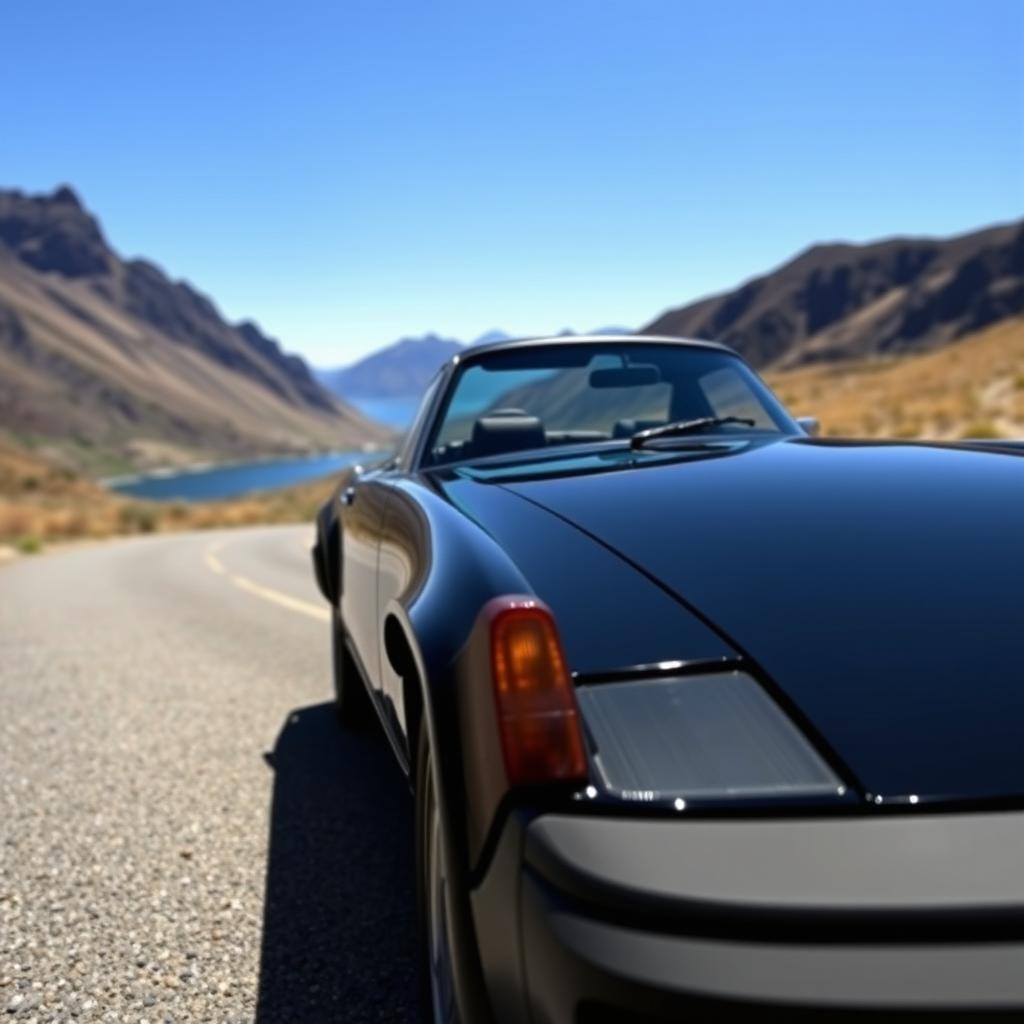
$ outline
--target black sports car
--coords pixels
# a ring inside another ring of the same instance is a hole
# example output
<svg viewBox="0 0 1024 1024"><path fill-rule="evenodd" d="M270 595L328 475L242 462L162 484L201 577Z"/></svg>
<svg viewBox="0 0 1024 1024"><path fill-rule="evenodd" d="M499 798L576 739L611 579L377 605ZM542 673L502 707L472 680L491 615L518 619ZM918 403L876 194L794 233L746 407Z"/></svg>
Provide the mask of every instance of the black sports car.
<svg viewBox="0 0 1024 1024"><path fill-rule="evenodd" d="M439 371L396 458L346 481L318 515L314 571L331 608L338 715L348 728L378 718L414 790L426 999L435 1021L547 1023L726 1019L843 1020L877 1010L921 1018L1024 1013L1024 468L1014 445L831 441L811 437L736 354L719 345L652 337L516 341L466 350Z"/></svg>

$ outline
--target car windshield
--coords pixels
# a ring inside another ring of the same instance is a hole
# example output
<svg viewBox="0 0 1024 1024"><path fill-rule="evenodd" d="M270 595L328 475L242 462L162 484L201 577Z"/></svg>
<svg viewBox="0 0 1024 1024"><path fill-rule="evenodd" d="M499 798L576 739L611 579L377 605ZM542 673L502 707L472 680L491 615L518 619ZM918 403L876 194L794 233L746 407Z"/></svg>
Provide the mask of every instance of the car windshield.
<svg viewBox="0 0 1024 1024"><path fill-rule="evenodd" d="M639 431L679 421L735 417L748 422L711 423L687 437L712 435L799 434L798 427L752 370L738 357L720 350L689 345L623 343L577 342L496 350L475 358L471 355L457 372L427 445L425 461L433 465L558 446L629 439Z"/></svg>

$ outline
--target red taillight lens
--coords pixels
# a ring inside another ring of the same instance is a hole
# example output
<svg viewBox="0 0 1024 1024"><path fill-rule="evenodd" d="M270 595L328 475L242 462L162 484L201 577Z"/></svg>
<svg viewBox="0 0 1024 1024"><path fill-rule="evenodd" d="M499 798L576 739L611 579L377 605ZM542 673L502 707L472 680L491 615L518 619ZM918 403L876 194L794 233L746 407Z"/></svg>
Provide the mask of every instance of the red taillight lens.
<svg viewBox="0 0 1024 1024"><path fill-rule="evenodd" d="M556 781L587 781L587 762L575 695L552 617L543 607L531 603L501 608L491 620L492 673L498 722L509 785L535 784Z"/></svg>

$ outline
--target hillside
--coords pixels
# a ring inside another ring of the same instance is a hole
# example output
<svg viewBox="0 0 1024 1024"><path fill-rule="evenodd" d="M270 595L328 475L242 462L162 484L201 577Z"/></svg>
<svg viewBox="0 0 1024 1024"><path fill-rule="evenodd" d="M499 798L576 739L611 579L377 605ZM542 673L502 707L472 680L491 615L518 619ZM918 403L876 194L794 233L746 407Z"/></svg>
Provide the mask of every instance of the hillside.
<svg viewBox="0 0 1024 1024"><path fill-rule="evenodd" d="M461 342L431 334L416 338L404 338L363 358L351 366L338 369L318 371L317 375L322 384L337 396L345 398L402 398L419 396L441 365L464 346Z"/></svg>
<svg viewBox="0 0 1024 1024"><path fill-rule="evenodd" d="M896 238L864 245L832 244L814 246L781 267L734 290L665 312L640 332L719 340L728 343L758 367L781 367L931 351L979 329L1024 312L1024 221L947 239Z"/></svg>
<svg viewBox="0 0 1024 1024"><path fill-rule="evenodd" d="M61 188L51 195L28 196L16 191L0 191L0 430L24 446L43 448L74 466L98 473L206 459L229 459L360 445L381 439L381 430L327 392L313 377L302 359L285 353L252 322L226 323L211 301L184 282L171 281L157 266L142 260L123 260L109 246L98 223L69 188Z"/></svg>
<svg viewBox="0 0 1024 1024"><path fill-rule="evenodd" d="M767 374L768 381L790 410L796 414L819 416L826 436L879 437L920 437L942 439L1000 437L1024 438L1024 317L1016 317L984 329L937 351L898 358L863 360L805 367Z"/></svg>

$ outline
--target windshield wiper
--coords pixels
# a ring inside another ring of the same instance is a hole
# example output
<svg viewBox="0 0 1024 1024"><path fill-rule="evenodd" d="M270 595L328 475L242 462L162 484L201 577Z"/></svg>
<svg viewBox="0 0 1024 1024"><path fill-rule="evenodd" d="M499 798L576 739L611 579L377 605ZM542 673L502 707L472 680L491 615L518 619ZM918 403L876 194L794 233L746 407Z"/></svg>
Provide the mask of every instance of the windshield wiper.
<svg viewBox="0 0 1024 1024"><path fill-rule="evenodd" d="M756 422L752 419L733 416L717 417L709 416L693 419L668 423L639 431L632 435L630 439L630 448L634 450L641 448L650 440L665 437L679 436L699 432L706 428L735 423L754 427Z"/></svg>

